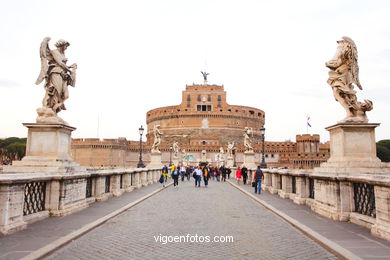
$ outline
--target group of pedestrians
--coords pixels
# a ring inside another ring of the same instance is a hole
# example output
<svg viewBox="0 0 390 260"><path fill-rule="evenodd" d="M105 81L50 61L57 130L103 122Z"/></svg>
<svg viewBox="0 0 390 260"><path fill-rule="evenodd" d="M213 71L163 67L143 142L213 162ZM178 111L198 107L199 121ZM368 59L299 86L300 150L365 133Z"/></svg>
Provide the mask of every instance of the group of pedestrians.
<svg viewBox="0 0 390 260"><path fill-rule="evenodd" d="M178 186L180 177L182 182L186 181L184 180L190 181L192 176L195 180L195 187L200 187L203 180L205 186L207 189L210 179L215 180L218 182L226 182L226 178L230 179L231 169L223 166L219 167L207 166L199 166L195 167L191 166L178 166L172 165L168 167L165 164L162 169L162 173L160 177L160 182L165 187L169 176L168 175L170 170L173 181L174 187ZM260 194L261 194L261 184L264 177L263 173L259 165L257 169L253 175L252 182L252 187L254 187L254 192ZM236 173L236 177L237 183L239 186L242 179L244 185L246 185L248 180L248 169L243 164L242 167L237 166Z"/></svg>
<svg viewBox="0 0 390 260"><path fill-rule="evenodd" d="M261 194L261 184L264 177L263 173L259 165L253 175L252 183L252 187L254 187L254 192L260 194ZM246 185L247 184L248 174L248 169L247 169L244 164L242 167L243 168L237 167L236 174L237 184L240 185L241 178L243 180L243 184Z"/></svg>

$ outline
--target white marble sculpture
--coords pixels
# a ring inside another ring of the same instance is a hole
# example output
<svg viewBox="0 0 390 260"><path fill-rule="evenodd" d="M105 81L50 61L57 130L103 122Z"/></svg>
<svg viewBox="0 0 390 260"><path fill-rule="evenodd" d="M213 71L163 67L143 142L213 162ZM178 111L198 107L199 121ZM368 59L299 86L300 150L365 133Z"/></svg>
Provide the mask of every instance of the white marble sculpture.
<svg viewBox="0 0 390 260"><path fill-rule="evenodd" d="M248 152L253 153L253 150L251 137L253 136L253 132L252 128L248 127L245 127L244 132L244 142L245 152Z"/></svg>
<svg viewBox="0 0 390 260"><path fill-rule="evenodd" d="M178 158L179 156L179 152L180 148L178 142L176 141L174 141L172 146L173 150L173 152L174 158Z"/></svg>
<svg viewBox="0 0 390 260"><path fill-rule="evenodd" d="M364 102L357 101L355 86L362 90L362 87L359 81L358 55L356 46L352 39L344 36L341 40L337 41L338 47L334 56L330 61L326 62L326 67L330 68L328 81L327 82L332 88L334 97L343 107L346 111L346 117L339 123L352 122L368 123L368 119L365 112L373 109L373 103L369 100L364 100Z"/></svg>
<svg viewBox="0 0 390 260"><path fill-rule="evenodd" d="M161 138L162 134L160 130L160 125L155 125L153 130L154 136L154 143L153 141L151 152L154 153L158 153L160 152L159 148L161 143Z"/></svg>
<svg viewBox="0 0 390 260"><path fill-rule="evenodd" d="M232 142L228 142L227 150L228 158L232 158L233 156L233 150L235 149L234 145L235 145L234 141Z"/></svg>
<svg viewBox="0 0 390 260"><path fill-rule="evenodd" d="M55 43L56 49L52 50L49 47L50 37L46 37L42 42L40 47L41 67L41 71L35 83L37 85L38 85L45 80L44 86L45 90L45 95L42 102L42 108L37 109L38 116L37 123L53 123L68 124L57 115L57 113L66 109L64 102L69 96L68 87L69 85L74 87L76 82L76 72L77 66L75 63L69 66L67 64L67 59L65 55L65 51L70 44L64 40L59 40Z"/></svg>

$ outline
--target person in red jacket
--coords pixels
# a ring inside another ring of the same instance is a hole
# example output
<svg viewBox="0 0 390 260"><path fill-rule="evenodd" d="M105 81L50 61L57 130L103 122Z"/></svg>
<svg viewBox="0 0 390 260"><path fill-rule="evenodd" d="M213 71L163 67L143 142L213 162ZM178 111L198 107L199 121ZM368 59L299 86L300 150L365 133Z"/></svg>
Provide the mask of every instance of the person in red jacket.
<svg viewBox="0 0 390 260"><path fill-rule="evenodd" d="M240 182L242 176L242 172L239 166L238 167L236 171L237 184L238 184L239 186Z"/></svg>

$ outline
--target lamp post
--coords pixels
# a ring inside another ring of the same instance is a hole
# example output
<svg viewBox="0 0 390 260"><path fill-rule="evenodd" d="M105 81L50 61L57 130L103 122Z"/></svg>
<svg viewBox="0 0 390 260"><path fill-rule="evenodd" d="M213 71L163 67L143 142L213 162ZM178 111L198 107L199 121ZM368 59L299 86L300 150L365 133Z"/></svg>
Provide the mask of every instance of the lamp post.
<svg viewBox="0 0 390 260"><path fill-rule="evenodd" d="M172 164L172 153L173 147L172 146L168 149L170 149L170 155L169 166L173 165Z"/></svg>
<svg viewBox="0 0 390 260"><path fill-rule="evenodd" d="M137 168L144 168L145 166L142 160L142 137L144 130L143 126L141 124L141 127L137 130L139 130L140 138L140 150L139 161L137 165Z"/></svg>
<svg viewBox="0 0 390 260"><path fill-rule="evenodd" d="M263 126L260 130L262 145L262 157L260 165L260 168L267 168L267 166L265 162L264 148L265 138L265 129Z"/></svg>
<svg viewBox="0 0 390 260"><path fill-rule="evenodd" d="M232 150L233 154L233 167L237 167L236 162L236 149L234 149Z"/></svg>

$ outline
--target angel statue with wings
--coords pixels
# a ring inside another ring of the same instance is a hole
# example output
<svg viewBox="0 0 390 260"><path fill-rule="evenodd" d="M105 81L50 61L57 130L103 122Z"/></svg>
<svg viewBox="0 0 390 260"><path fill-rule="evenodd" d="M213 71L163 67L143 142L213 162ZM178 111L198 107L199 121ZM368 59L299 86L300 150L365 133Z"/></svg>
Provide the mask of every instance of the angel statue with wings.
<svg viewBox="0 0 390 260"><path fill-rule="evenodd" d="M252 128L248 127L245 127L244 132L244 142L245 152L253 152L252 142L251 137L253 137L253 133Z"/></svg>
<svg viewBox="0 0 390 260"><path fill-rule="evenodd" d="M235 143L234 141L232 142L228 142L227 150L228 156L228 158L232 158L233 156L233 150L235 149L234 147Z"/></svg>
<svg viewBox="0 0 390 260"><path fill-rule="evenodd" d="M154 142L153 142L151 151L156 153L160 152L159 147L161 143L161 139L162 133L160 130L160 125L155 125L154 128L153 132L154 134Z"/></svg>
<svg viewBox="0 0 390 260"><path fill-rule="evenodd" d="M369 100L364 100L364 103L357 100L356 93L353 86L357 86L362 91L362 87L359 81L359 69L357 61L358 57L356 45L352 39L344 36L341 40L337 41L338 47L334 56L330 61L326 62L326 67L330 68L328 81L327 82L332 88L335 99L343 106L348 116L339 123L348 122L360 122L367 123L368 119L365 112L373 109L373 103Z"/></svg>
<svg viewBox="0 0 390 260"><path fill-rule="evenodd" d="M58 40L55 44L56 49L52 50L49 47L50 37L46 37L42 42L40 47L41 67L41 71L35 83L37 85L38 85L45 80L44 86L45 90L45 95L42 102L43 108L38 109L38 118L43 117L50 118L57 117L57 113L66 109L64 102L69 96L68 85L75 87L77 66L75 63L69 66L67 64L67 59L65 55L65 51L70 44L64 40Z"/></svg>

